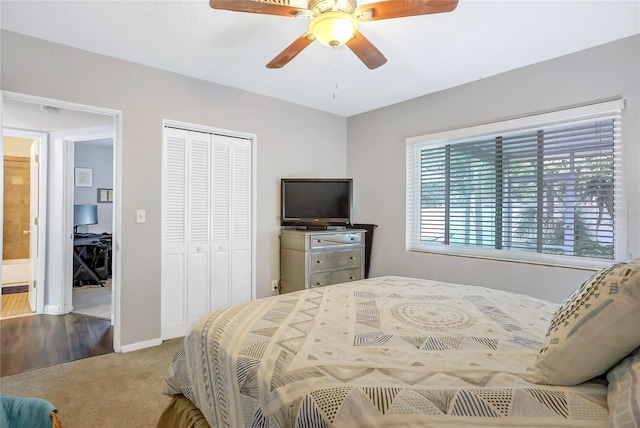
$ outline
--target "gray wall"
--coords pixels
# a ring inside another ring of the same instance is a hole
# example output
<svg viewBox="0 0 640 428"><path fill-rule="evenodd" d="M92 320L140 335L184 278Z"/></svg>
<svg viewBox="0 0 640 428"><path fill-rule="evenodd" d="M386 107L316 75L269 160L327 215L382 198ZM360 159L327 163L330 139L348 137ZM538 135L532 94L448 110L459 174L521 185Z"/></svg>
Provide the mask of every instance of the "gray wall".
<svg viewBox="0 0 640 428"><path fill-rule="evenodd" d="M278 206L279 178L286 176L344 176L346 172L346 119L290 103L84 51L2 30L1 39L1 89L21 93L123 111L122 157L121 304L121 346L160 338L160 233L162 120L167 119L256 134L257 141L257 297L270 295L270 280L279 278L279 241ZM146 209L146 224L135 223L135 211L140 208Z"/></svg>
<svg viewBox="0 0 640 428"><path fill-rule="evenodd" d="M640 147L639 103L640 99L640 35L505 73L349 118L348 123L348 175L353 177L355 192L354 208L357 222L379 224L374 235L371 275L395 274L494 287L511 290L560 302L589 275L590 271L440 255L405 251L405 138L487 123L623 97L627 100L623 116L623 168L627 175L625 182L628 191L626 216L628 223L628 258L640 256L640 180L638 170Z"/></svg>
<svg viewBox="0 0 640 428"><path fill-rule="evenodd" d="M107 145L104 141L100 140L97 142L76 142L74 145L74 167L85 168L92 168L93 187L74 187L74 204L86 204L97 205L98 211L98 224L84 227L79 227L78 232L105 233L112 233L113 217L113 203L97 203L97 189L102 188L113 189L113 147L111 139Z"/></svg>
<svg viewBox="0 0 640 428"><path fill-rule="evenodd" d="M626 183L629 193L627 210L630 257L640 252L639 198L640 180L637 170L639 156L640 35L608 44L346 119L282 101L3 31L1 42L1 89L123 111L122 171L123 175L122 248L122 345L160 338L160 190L162 118L257 134L257 296L269 295L269 281L278 277L278 179L285 176L353 176L355 191L355 222L376 224L371 275L394 274L497 287L560 301L592 272L558 267L554 268L405 251L405 138L622 97L627 100L623 120L624 167L629 174ZM135 209L147 209L147 224L135 224ZM312 148L313 160L308 160Z"/></svg>

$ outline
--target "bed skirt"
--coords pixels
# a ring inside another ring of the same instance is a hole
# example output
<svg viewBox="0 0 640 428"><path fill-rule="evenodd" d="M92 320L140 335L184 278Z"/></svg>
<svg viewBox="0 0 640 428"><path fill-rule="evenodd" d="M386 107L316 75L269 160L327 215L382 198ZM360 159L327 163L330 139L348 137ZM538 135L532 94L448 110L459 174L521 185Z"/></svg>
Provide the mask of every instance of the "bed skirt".
<svg viewBox="0 0 640 428"><path fill-rule="evenodd" d="M172 399L161 415L157 424L157 428L211 428L200 410L188 399L181 395L175 395Z"/></svg>

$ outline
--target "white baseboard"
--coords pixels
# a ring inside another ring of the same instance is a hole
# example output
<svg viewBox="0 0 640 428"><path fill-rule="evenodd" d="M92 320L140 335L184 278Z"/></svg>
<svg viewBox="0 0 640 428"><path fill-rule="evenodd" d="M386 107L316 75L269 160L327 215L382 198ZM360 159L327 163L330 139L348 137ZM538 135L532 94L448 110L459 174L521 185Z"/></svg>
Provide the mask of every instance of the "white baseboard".
<svg viewBox="0 0 640 428"><path fill-rule="evenodd" d="M162 339L158 338L142 342L138 342L133 344L125 345L120 346L120 352L125 353L143 349L151 347L158 346L162 344Z"/></svg>
<svg viewBox="0 0 640 428"><path fill-rule="evenodd" d="M61 309L59 305L46 305L45 304L43 313L45 314L58 315L62 314Z"/></svg>

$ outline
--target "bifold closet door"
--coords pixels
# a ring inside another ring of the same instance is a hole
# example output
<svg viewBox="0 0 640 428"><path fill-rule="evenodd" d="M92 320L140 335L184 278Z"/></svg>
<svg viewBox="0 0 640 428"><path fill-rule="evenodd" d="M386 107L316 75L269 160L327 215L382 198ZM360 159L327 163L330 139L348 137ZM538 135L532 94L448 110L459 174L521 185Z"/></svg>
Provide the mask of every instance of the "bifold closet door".
<svg viewBox="0 0 640 428"><path fill-rule="evenodd" d="M231 293L231 304L237 304L247 302L252 299L252 249L251 245L252 241L252 203L251 150L251 141L244 139L234 138L232 172L233 181L232 186L232 238Z"/></svg>
<svg viewBox="0 0 640 428"><path fill-rule="evenodd" d="M210 182L210 134L167 128L165 132L163 175L164 198L163 213L162 296L162 339L183 336L189 325L199 316L208 311L210 272Z"/></svg>
<svg viewBox="0 0 640 428"><path fill-rule="evenodd" d="M163 150L163 209L162 290L162 338L167 339L184 335L193 321L205 313L239 303L250 301L252 297L252 158L252 140L169 128L165 128L165 138Z"/></svg>
<svg viewBox="0 0 640 428"><path fill-rule="evenodd" d="M227 136L212 135L213 178L212 185L212 270L211 311L235 304L251 301L251 149L251 141L245 139Z"/></svg>

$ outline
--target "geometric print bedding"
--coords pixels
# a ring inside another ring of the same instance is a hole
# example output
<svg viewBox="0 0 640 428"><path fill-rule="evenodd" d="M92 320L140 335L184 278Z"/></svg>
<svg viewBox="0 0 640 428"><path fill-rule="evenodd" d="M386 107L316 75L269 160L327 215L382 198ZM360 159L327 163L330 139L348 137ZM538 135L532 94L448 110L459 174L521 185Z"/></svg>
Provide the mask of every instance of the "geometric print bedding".
<svg viewBox="0 0 640 428"><path fill-rule="evenodd" d="M536 382L559 385L574 385L605 373L624 357L640 346L640 258L632 261L615 264L597 273L567 298L554 315L535 366L536 372Z"/></svg>
<svg viewBox="0 0 640 428"><path fill-rule="evenodd" d="M530 297L492 289L401 277L381 277L312 289L261 299L215 312L198 319L178 349L167 374L164 391L168 395L183 394L199 408L213 427L248 427L461 426L605 427L608 415L606 385L592 381L575 387L539 385L532 382L533 367L545 333L558 305Z"/></svg>
<svg viewBox="0 0 640 428"><path fill-rule="evenodd" d="M607 399L610 412L608 423L608 428L640 428L640 348L639 348L624 359L608 372L607 377L609 382Z"/></svg>

